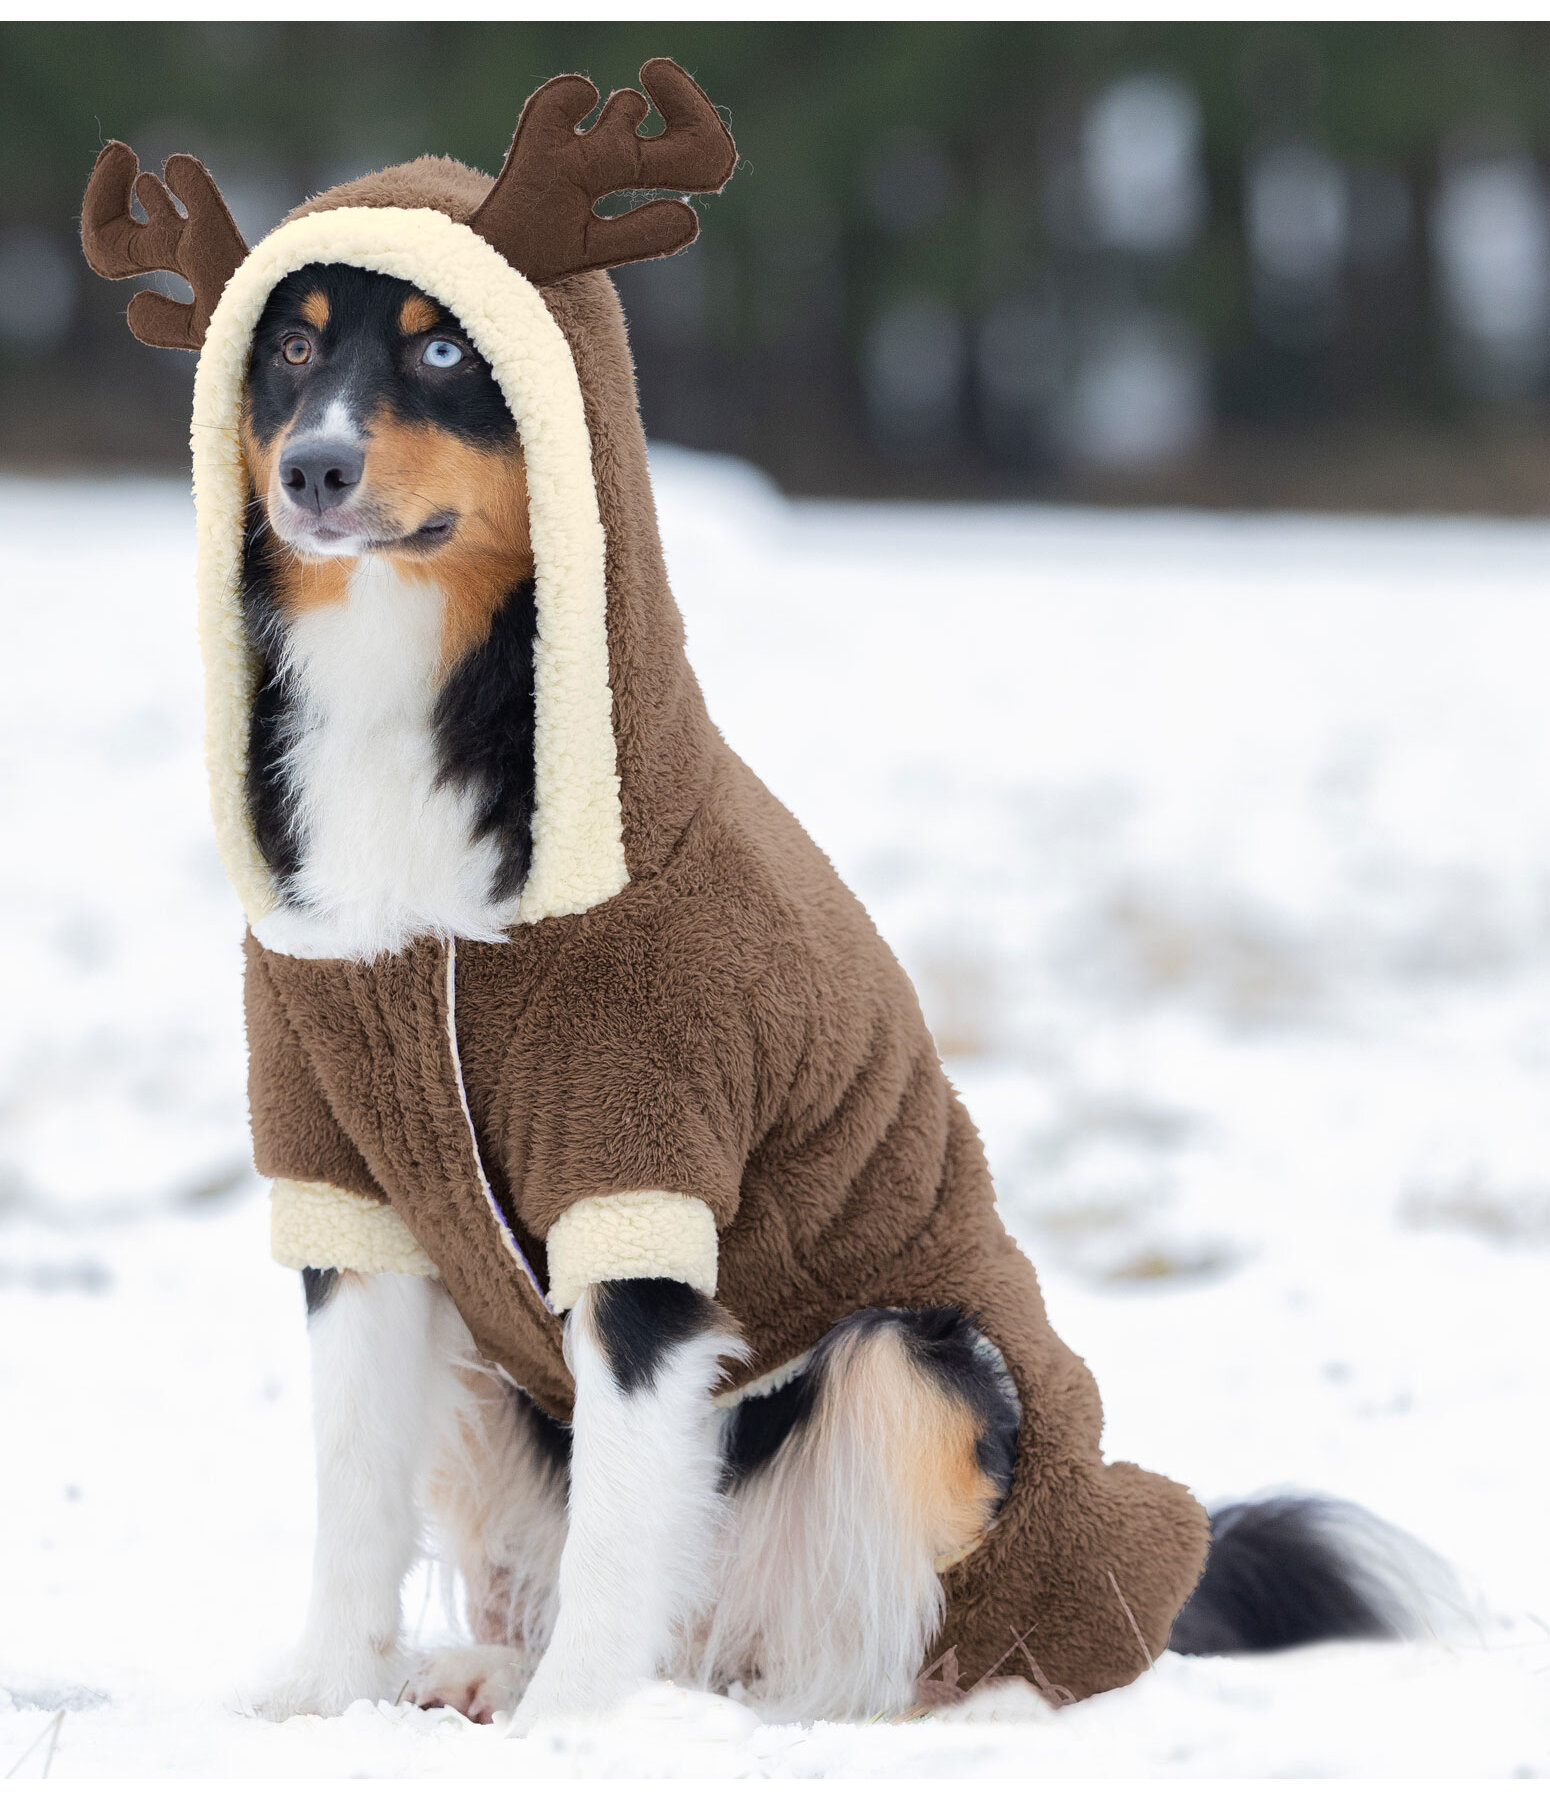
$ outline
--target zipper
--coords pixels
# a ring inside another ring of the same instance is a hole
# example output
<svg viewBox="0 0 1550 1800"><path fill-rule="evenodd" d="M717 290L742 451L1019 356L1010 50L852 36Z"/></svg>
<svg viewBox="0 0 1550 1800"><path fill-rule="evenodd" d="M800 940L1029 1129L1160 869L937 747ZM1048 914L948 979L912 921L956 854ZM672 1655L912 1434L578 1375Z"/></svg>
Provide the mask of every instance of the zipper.
<svg viewBox="0 0 1550 1800"><path fill-rule="evenodd" d="M470 1151L482 1194L505 1247L521 1268L545 1312L555 1317L555 1309L551 1306L531 1264L516 1240L500 1208L487 1177L472 1119L466 1091L457 1036L456 1013L456 940L448 937L445 941L446 953L445 1003L447 1038L458 1097L467 1132Z"/></svg>

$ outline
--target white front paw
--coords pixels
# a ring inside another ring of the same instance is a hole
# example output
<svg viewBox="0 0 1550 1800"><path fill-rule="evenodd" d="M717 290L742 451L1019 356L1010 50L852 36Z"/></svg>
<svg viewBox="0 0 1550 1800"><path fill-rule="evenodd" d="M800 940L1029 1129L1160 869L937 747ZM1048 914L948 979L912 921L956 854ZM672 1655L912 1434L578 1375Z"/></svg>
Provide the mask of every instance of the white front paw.
<svg viewBox="0 0 1550 1800"><path fill-rule="evenodd" d="M572 1663L568 1667L547 1659L538 1668L517 1709L509 1730L515 1735L523 1735L536 1725L560 1718L593 1717L615 1711L643 1684L637 1680L616 1678L610 1673Z"/></svg>
<svg viewBox="0 0 1550 1800"><path fill-rule="evenodd" d="M405 1684L400 1660L370 1650L347 1657L320 1659L303 1654L297 1657L289 1672L267 1690L254 1705L256 1715L277 1722L299 1715L338 1716L360 1699L371 1701L397 1698Z"/></svg>
<svg viewBox="0 0 1550 1800"><path fill-rule="evenodd" d="M412 1678L405 1698L420 1709L450 1707L477 1723L492 1723L497 1713L508 1713L515 1707L527 1684L531 1657L523 1650L497 1645L476 1645L442 1652L428 1659Z"/></svg>

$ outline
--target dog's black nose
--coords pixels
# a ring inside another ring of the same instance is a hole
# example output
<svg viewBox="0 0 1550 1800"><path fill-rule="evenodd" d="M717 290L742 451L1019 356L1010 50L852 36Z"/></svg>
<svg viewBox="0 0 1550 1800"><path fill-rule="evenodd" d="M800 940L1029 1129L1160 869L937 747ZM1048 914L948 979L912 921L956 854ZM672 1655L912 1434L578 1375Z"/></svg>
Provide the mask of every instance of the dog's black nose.
<svg viewBox="0 0 1550 1800"><path fill-rule="evenodd" d="M364 469L364 453L353 446L342 441L316 440L295 445L283 455L280 466L280 482L296 505L320 515L346 501L361 481Z"/></svg>

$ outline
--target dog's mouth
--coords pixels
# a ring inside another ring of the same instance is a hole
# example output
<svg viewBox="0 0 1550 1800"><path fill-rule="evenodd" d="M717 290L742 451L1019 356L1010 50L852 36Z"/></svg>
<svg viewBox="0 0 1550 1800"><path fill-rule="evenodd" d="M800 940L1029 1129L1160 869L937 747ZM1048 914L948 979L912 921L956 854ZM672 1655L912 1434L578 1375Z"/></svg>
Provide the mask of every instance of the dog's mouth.
<svg viewBox="0 0 1550 1800"><path fill-rule="evenodd" d="M450 540L456 528L459 516L453 512L445 512L434 516L412 532L398 537L380 541L370 541L366 547L372 550L391 549L417 551L431 551L439 548Z"/></svg>
<svg viewBox="0 0 1550 1800"><path fill-rule="evenodd" d="M460 517L454 510L439 512L408 532L382 533L380 521L351 515L347 507L316 518L291 510L283 511L283 525L274 517L275 509L270 507L270 519L278 534L293 548L305 554L325 556L353 556L372 553L405 553L429 556L447 544L454 536Z"/></svg>

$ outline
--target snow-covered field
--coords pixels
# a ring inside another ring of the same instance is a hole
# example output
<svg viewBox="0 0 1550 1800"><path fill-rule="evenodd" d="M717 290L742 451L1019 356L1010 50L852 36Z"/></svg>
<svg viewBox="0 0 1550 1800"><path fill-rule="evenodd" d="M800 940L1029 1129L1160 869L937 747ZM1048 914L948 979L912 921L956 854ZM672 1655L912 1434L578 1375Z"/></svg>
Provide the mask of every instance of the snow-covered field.
<svg viewBox="0 0 1550 1800"><path fill-rule="evenodd" d="M258 1722L243 1707L300 1622L308 1571L311 1492L304 1335L296 1278L267 1262L263 1194L246 1161L236 908L217 864L204 805L189 503L176 486L0 484L0 598L8 671L0 728L0 1517L0 1773L63 1711L51 1774L1550 1775L1550 1587L1544 1447L1550 1367L1550 527L784 504L738 466L662 452L657 476L671 565L713 711L731 740L807 823L901 952L989 1145L1006 1215L1043 1272L1055 1325L1095 1368L1108 1405L1107 1449L1185 1478L1208 1500L1289 1484L1352 1496L1451 1558L1478 1602L1479 1624L1444 1644L1320 1649L1248 1662L1163 1661L1135 1687L1056 1714L1013 1692L911 1725L767 1727L735 1703L652 1688L615 1721L519 1743L451 1716L361 1705L340 1721ZM429 1578L414 1585L409 1616L440 1629Z"/></svg>

